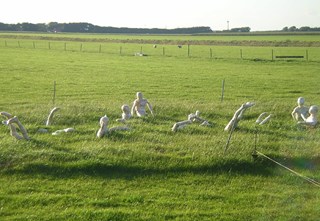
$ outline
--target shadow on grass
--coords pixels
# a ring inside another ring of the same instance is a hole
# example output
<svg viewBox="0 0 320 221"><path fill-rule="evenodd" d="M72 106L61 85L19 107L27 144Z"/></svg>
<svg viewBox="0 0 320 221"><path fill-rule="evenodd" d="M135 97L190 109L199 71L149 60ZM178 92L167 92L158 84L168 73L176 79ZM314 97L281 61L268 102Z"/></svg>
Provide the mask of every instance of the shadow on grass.
<svg viewBox="0 0 320 221"><path fill-rule="evenodd" d="M248 161L244 160L233 159L217 161L207 165L196 165L174 166L170 166L162 168L157 168L153 166L147 167L131 165L113 165L109 163L86 161L82 161L82 163L70 163L72 164L55 163L44 164L38 163L31 163L20 167L7 169L2 173L9 174L39 175L44 177L63 178L67 178L87 176L106 178L115 178L130 179L141 176L152 176L157 175L161 176L170 174L171 175L187 174L204 175L215 175L219 174L240 175L272 176L272 170L275 165L267 160L260 158Z"/></svg>

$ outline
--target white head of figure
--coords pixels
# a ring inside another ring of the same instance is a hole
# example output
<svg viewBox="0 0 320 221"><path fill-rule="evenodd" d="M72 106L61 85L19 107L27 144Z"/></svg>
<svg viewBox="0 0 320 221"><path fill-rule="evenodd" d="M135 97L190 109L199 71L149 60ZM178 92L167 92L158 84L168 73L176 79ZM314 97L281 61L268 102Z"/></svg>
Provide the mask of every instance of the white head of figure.
<svg viewBox="0 0 320 221"><path fill-rule="evenodd" d="M128 105L124 104L126 105L122 105L121 109L123 112L127 114L130 113L130 109Z"/></svg>
<svg viewBox="0 0 320 221"><path fill-rule="evenodd" d="M107 127L108 125L109 119L106 115L100 118L100 126L103 127L103 126Z"/></svg>
<svg viewBox="0 0 320 221"><path fill-rule="evenodd" d="M316 115L318 112L318 107L315 105L311 106L309 109L309 113L312 115Z"/></svg>
<svg viewBox="0 0 320 221"><path fill-rule="evenodd" d="M303 106L305 102L305 99L303 97L299 97L297 101L298 106Z"/></svg>
<svg viewBox="0 0 320 221"><path fill-rule="evenodd" d="M141 92L137 92L137 94L136 95L138 100L142 100L143 98L143 96Z"/></svg>

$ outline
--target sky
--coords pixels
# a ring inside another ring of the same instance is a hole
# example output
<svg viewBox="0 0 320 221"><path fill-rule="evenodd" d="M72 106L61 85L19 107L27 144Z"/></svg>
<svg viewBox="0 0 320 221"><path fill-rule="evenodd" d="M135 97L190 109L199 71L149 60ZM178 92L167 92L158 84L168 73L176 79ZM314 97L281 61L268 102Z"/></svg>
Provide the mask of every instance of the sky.
<svg viewBox="0 0 320 221"><path fill-rule="evenodd" d="M7 0L0 3L0 22L5 23L13 24L25 22L34 23L42 23L57 22L61 23L82 22L87 22L95 25L104 26L139 28L167 28L167 29L188 27L205 26L209 26L213 30L225 30L229 28L250 27L252 31L279 30L285 27L295 26L299 28L303 26L316 27L320 27L320 0L266 0L262 1L254 0L92 0L88 1L78 0Z"/></svg>

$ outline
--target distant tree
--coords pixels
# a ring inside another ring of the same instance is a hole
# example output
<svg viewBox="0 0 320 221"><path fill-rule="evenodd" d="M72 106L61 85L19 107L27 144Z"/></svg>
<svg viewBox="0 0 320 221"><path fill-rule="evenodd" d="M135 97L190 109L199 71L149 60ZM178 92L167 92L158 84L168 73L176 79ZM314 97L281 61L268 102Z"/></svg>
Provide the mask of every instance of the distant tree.
<svg viewBox="0 0 320 221"><path fill-rule="evenodd" d="M297 30L296 26L291 26L288 30L288 31L293 32L297 31Z"/></svg>
<svg viewBox="0 0 320 221"><path fill-rule="evenodd" d="M289 30L289 28L287 26L283 28L282 31L284 32L288 32Z"/></svg>
<svg viewBox="0 0 320 221"><path fill-rule="evenodd" d="M304 27L300 27L299 31L307 32L312 30L311 29L311 28L307 26L302 26Z"/></svg>

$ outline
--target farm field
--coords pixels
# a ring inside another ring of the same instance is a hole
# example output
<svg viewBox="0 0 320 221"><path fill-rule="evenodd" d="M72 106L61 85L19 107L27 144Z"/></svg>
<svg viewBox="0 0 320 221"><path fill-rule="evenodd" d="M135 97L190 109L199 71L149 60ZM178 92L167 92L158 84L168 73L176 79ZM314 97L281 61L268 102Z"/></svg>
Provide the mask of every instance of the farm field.
<svg viewBox="0 0 320 221"><path fill-rule="evenodd" d="M210 46L191 46L189 56L185 45L180 49L174 45L161 45L154 49L152 44L118 43L81 42L67 41L50 41L35 39L21 39L17 38L0 38L0 111L6 111L18 116L31 137L31 141L15 140L5 125L0 126L0 220L318 220L320 197L319 188L260 156L256 160L251 156L256 144L258 150L303 175L320 182L320 140L319 127L312 129L297 125L290 115L299 96L306 97L306 105L320 105L320 47L240 47L222 46L212 47L212 57L209 52ZM110 119L110 127L122 125L114 120L121 117L121 104L132 104L137 91L141 91L154 107L155 117L134 118L129 121L131 130L115 132L101 139L96 138L100 118L106 114ZM255 106L249 109L233 134L229 147L225 154L225 146L229 133L222 131L241 104L249 101L255 102ZM175 122L186 120L188 115L197 111L211 123L211 127L202 127L195 123L176 133L171 132L171 128ZM74 133L55 135L37 133L40 128L48 128L50 132L69 127L77 129ZM254 121L263 111L273 115L269 123L258 127ZM45 122L50 110L55 106L62 108L55 116L52 126L46 127ZM305 55L308 49L308 59L274 60L275 55ZM221 102L222 80L225 82L224 98ZM147 56L132 56L141 49ZM53 85L56 81L56 94L53 102Z"/></svg>

